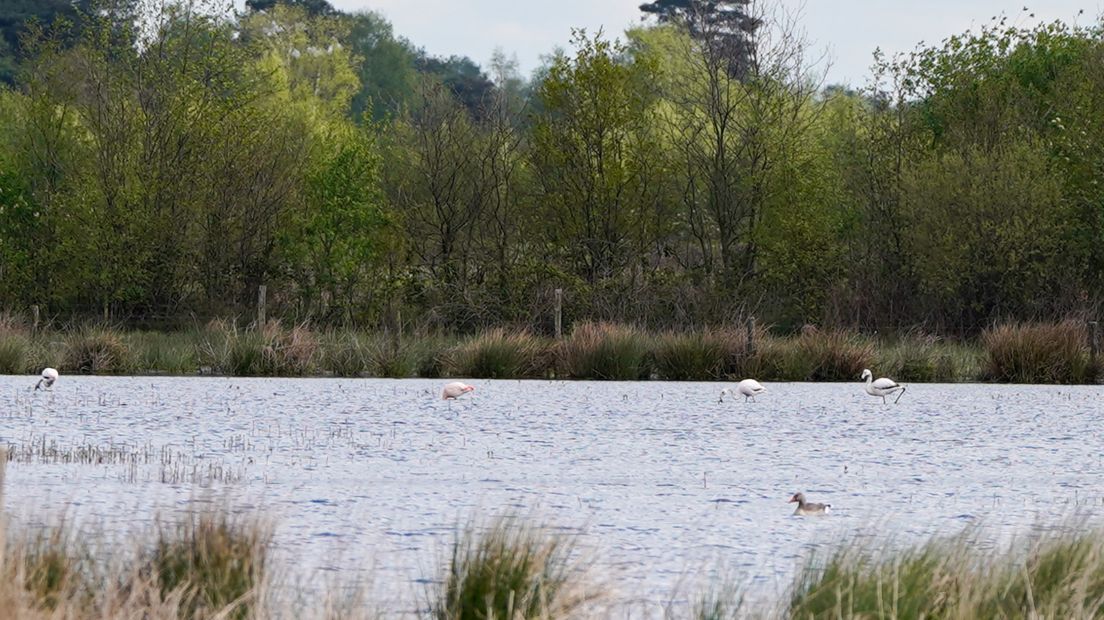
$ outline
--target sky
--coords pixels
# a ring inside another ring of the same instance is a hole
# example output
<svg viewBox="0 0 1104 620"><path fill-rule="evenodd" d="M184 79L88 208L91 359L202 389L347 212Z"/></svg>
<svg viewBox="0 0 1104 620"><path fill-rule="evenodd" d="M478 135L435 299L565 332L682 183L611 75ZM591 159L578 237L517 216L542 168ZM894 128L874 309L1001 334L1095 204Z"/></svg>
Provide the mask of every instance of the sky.
<svg viewBox="0 0 1104 620"><path fill-rule="evenodd" d="M799 11L800 24L814 48L813 56L825 58L826 83L861 86L868 76L872 53L879 46L888 54L912 50L920 40L935 44L947 36L986 24L994 15L1007 14L1011 23L1022 26L1056 19L1088 26L1104 12L1104 0L988 0L780 0L788 12ZM620 34L626 27L640 23L639 0L330 0L335 7L348 12L367 8L383 14L393 23L395 32L435 55L466 55L485 66L497 46L517 57L522 73L527 75L541 63L541 56L568 44L572 27L583 27L591 31L603 28L608 35Z"/></svg>

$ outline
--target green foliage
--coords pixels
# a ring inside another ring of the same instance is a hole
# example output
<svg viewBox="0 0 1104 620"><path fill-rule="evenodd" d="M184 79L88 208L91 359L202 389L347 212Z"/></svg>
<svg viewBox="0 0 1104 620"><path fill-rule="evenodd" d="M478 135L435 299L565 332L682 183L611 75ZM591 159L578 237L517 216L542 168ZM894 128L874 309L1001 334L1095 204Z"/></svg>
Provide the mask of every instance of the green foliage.
<svg viewBox="0 0 1104 620"><path fill-rule="evenodd" d="M496 54L487 71L466 57L435 58L420 51L377 13L344 14L322 0L258 1L242 16L215 0L159 3L142 28L135 27L136 4L122 0L64 26L30 25L21 44L11 37L26 15L70 15L67 6L18 2L0 11L0 73L20 55L18 88L0 90L0 305L21 310L37 304L48 316L179 322L182 316L253 316L259 286L269 289L270 316L351 328L470 334L506 324L549 335L552 290L563 290L567 323L610 321L675 332L752 315L786 333L806 324L898 336L921 324L930 333L972 337L997 320L1043 320L1099 312L1104 299L1104 37L1102 29L1050 24L1020 29L1001 21L891 59L876 53L873 81L864 88L818 88L803 45L784 24L752 20L738 1L720 22L669 1L648 4L666 23L631 29L627 44L581 31L526 85L506 52ZM717 362L716 343L670 337L656 351L661 376L711 377L759 368L791 377L841 377L850 363L802 360L803 351L765 345L754 360ZM374 343L325 361L332 373L436 374L451 372L444 356ZM973 376L970 357L912 345L900 346L886 368L902 377ZM275 372L263 333L233 338L215 366L245 373ZM182 368L192 363L187 351L151 343L139 365ZM737 35L721 26L729 18L748 28ZM13 366L21 348L16 341L5 354ZM36 342L29 357L48 357Z"/></svg>
<svg viewBox="0 0 1104 620"><path fill-rule="evenodd" d="M577 51L573 57L557 55L538 91L542 111L533 130L533 168L542 192L545 217L555 224L544 231L549 241L562 251L575 274L592 284L610 278L627 266L635 250L652 243L653 235L661 226L658 189L662 182L654 178L652 165L659 154L660 145L650 127L653 121L650 104L654 96L649 83L653 62L645 55L626 63L619 60L626 50L622 44L576 30L573 41Z"/></svg>
<svg viewBox="0 0 1104 620"><path fill-rule="evenodd" d="M367 11L356 13L345 18L351 22L348 40L352 53L359 61L357 72L361 87L352 99L350 117L359 121L369 112L372 120L377 121L396 114L413 100L417 81L417 73L415 69L415 51L409 42L394 35L391 24L376 12Z"/></svg>
<svg viewBox="0 0 1104 620"><path fill-rule="evenodd" d="M0 314L0 374L20 374L31 371L30 351L32 344L26 329L21 325L17 319L9 314Z"/></svg>
<svg viewBox="0 0 1104 620"><path fill-rule="evenodd" d="M297 273L296 282L307 307L318 305L317 312L324 317L328 313L343 308L348 319L359 301L380 288L372 285L373 264L385 255L393 235L380 186L380 156L371 133L365 129L340 124L326 141L333 153L319 157L315 168L308 172L305 182L305 209L299 214L284 241L285 251ZM323 299L334 305L328 309L322 305Z"/></svg>

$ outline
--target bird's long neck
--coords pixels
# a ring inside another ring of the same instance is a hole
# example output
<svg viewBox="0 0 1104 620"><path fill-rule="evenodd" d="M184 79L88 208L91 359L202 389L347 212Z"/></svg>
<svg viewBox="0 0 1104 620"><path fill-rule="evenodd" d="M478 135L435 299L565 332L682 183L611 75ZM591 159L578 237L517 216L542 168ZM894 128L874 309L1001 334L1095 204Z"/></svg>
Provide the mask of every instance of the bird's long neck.
<svg viewBox="0 0 1104 620"><path fill-rule="evenodd" d="M872 386L873 376L872 374L868 374L866 378L866 382L867 386Z"/></svg>

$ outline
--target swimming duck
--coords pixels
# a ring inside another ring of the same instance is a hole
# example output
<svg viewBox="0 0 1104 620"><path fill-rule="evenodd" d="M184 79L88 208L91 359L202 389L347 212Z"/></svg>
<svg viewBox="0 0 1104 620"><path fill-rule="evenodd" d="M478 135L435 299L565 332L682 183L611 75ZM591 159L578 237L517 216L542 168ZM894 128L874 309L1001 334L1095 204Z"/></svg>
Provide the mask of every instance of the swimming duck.
<svg viewBox="0 0 1104 620"><path fill-rule="evenodd" d="M788 503L797 503L798 505L793 515L822 515L829 514L831 510L831 504L827 504L806 502L804 494L799 492L793 495Z"/></svg>

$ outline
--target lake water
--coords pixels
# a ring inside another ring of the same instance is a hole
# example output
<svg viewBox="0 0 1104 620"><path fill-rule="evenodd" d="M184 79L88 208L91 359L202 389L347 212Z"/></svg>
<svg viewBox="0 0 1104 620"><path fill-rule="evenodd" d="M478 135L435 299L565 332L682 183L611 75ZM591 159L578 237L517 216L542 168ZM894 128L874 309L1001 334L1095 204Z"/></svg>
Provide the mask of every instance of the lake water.
<svg viewBox="0 0 1104 620"><path fill-rule="evenodd" d="M897 406L868 396L859 384L770 384L758 403L717 402L720 383L479 381L471 398L449 404L436 399L442 380L409 380L61 377L51 393L31 392L35 377L0 377L0 441L13 447L18 458L8 466L3 508L14 522L32 526L59 518L118 535L147 530L155 515L175 516L195 501L220 501L243 513L262 512L275 518L277 555L308 588L321 576L371 580L373 602L395 612L416 609L439 570L457 530L473 518L516 513L572 535L586 553L595 579L613 586L620 601L647 616L721 572L766 599L785 591L797 567L813 550L855 535L906 542L979 524L997 540L1104 510L1104 387L962 385L912 385ZM794 518L788 499L796 490L833 505L833 515L821 518ZM41 457L42 448L68 454L81 447L118 450L101 464L72 464Z"/></svg>

